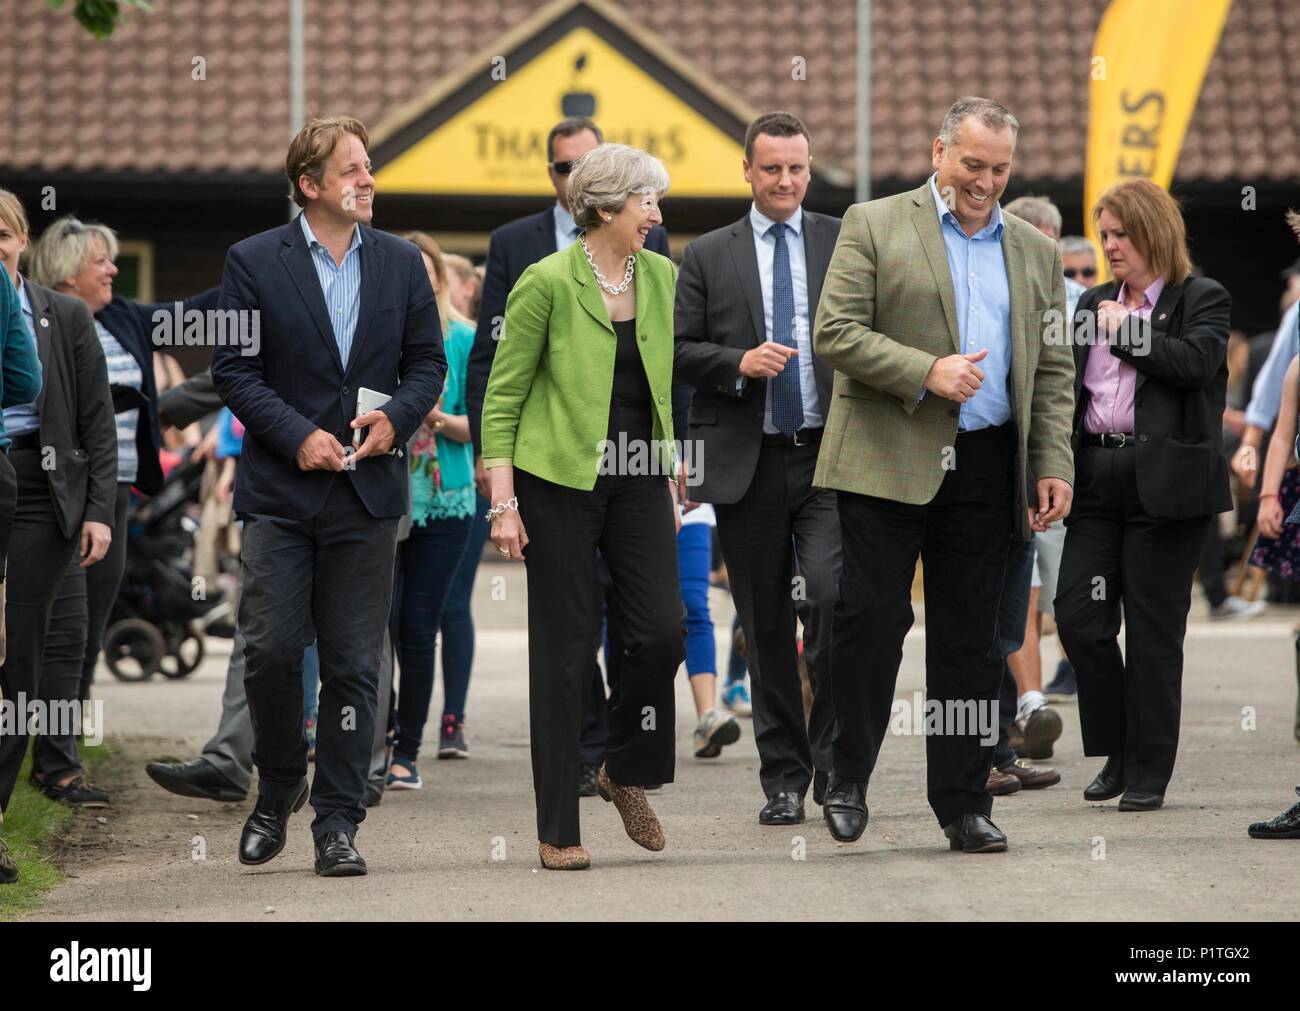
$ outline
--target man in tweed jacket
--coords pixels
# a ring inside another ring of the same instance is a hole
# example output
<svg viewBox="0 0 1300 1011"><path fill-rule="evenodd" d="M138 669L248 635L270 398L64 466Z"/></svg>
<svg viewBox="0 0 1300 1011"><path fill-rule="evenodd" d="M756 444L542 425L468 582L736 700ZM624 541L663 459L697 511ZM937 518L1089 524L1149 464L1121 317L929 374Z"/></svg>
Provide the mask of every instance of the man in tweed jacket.
<svg viewBox="0 0 1300 1011"><path fill-rule="evenodd" d="M1068 512L1074 474L1069 440L1073 401L1073 362L1065 324L1062 264L1056 244L997 205L1008 181L1019 124L1007 109L987 99L966 98L952 106L933 145L934 175L915 191L849 208L828 270L814 329L815 353L835 370L834 393L813 483L838 490L843 566L834 622L831 668L837 727L825 816L832 835L843 842L859 838L867 823L866 786L889 725L903 640L912 620L910 590L917 558L922 558L925 582L927 695L925 718L905 721L907 730L919 725L927 735L928 799L953 848L970 852L1004 850L1007 838L991 823L991 797L984 791L996 734L997 698L1003 671L997 644L997 609L1011 536L1026 538Z"/></svg>

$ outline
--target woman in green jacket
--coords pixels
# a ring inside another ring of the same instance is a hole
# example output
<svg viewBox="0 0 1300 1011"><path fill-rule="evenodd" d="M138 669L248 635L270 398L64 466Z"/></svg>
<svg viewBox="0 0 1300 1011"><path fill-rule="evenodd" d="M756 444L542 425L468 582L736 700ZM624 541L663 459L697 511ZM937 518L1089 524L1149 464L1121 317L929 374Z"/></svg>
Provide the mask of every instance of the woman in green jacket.
<svg viewBox="0 0 1300 1011"><path fill-rule="evenodd" d="M677 510L671 405L674 271L670 260L642 248L648 231L662 220L658 204L669 183L661 161L626 145L604 144L577 160L568 183L569 209L585 233L577 243L528 267L508 296L503 332L486 393L483 414L484 461L491 483L491 538L503 556L526 562L529 599L529 666L531 740L540 858L547 869L583 869L591 862L580 842L578 807L578 742L582 692L602 628L596 572L597 548L608 566L627 621L622 676L611 700L606 764L599 774L600 794L617 807L630 838L649 850L663 849L664 833L645 796L645 785L672 782L674 762L674 677L684 655L683 617L676 563Z"/></svg>

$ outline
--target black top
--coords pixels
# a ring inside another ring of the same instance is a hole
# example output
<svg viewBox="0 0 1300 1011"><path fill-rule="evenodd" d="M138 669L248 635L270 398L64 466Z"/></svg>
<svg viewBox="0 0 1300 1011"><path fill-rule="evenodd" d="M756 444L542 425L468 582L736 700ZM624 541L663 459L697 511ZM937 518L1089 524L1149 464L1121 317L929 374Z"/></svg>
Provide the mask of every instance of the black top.
<svg viewBox="0 0 1300 1011"><path fill-rule="evenodd" d="M637 345L636 324L635 318L612 322L617 342L610 411L610 439L616 441L616 433L625 432L628 438L650 439L652 430L652 404L650 387Z"/></svg>

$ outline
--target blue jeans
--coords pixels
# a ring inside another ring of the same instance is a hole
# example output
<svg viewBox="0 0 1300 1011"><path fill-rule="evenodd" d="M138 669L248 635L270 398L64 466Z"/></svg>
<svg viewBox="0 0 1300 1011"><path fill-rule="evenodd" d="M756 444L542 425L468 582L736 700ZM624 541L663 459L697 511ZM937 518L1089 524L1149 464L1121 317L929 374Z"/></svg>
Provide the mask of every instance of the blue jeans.
<svg viewBox="0 0 1300 1011"><path fill-rule="evenodd" d="M414 525L407 540L400 544L394 569L393 606L390 613L390 626L400 666L400 691L398 695L398 728L393 755L414 762L417 758L432 695L436 640L445 603L471 530L472 517L433 520L425 525Z"/></svg>
<svg viewBox="0 0 1300 1011"><path fill-rule="evenodd" d="M304 652L303 659L304 711L304 720L313 720L317 717L318 705L318 690L320 667L318 649L314 639Z"/></svg>
<svg viewBox="0 0 1300 1011"><path fill-rule="evenodd" d="M710 565L712 557L712 530L707 524L699 523L682 526L677 536L679 577L682 599L686 609L686 664L688 677L703 673L716 673L716 648L713 623L710 616L708 595Z"/></svg>
<svg viewBox="0 0 1300 1011"><path fill-rule="evenodd" d="M458 722L464 719L467 695L475 649L475 630L472 618L471 605L477 570L489 532L489 525L485 515L491 504L481 494L477 499L468 539L453 578L442 613L441 628L443 637L441 654L444 683L444 714L454 715Z"/></svg>
<svg viewBox="0 0 1300 1011"><path fill-rule="evenodd" d="M1020 649L1024 642L1035 555L1035 545L1032 536L1028 542L1014 541L1009 552L998 614L998 636L999 648L1004 661L1004 675L999 700L999 738L993 754L994 765L1003 766L1014 760L1015 754L1009 743L1008 729L1017 717L1017 690L1010 667L1005 662L1005 658Z"/></svg>

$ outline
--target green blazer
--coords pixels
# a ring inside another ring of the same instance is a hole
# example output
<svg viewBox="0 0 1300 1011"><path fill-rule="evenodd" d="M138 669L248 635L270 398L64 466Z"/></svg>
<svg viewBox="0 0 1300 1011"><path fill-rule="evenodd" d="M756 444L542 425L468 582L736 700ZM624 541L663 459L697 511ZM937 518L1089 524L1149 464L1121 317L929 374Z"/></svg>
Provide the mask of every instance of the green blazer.
<svg viewBox="0 0 1300 1011"><path fill-rule="evenodd" d="M598 286L579 242L548 256L527 268L511 290L506 305L504 327L486 390L482 419L484 467L512 464L548 481L581 490L591 490L596 482L607 438L617 340ZM671 384L674 352L673 320L675 269L668 257L643 249L635 258L636 332L654 406L653 437L659 443L646 453L666 478L674 472Z"/></svg>
<svg viewBox="0 0 1300 1011"><path fill-rule="evenodd" d="M961 351L950 268L928 179L917 190L851 207L846 213L821 294L812 339L817 356L836 370L833 396L814 479L815 485L912 504L928 503L938 492L956 440L959 404L928 392L921 398L926 375L935 359ZM1011 296L1011 404L1018 435L1022 537L1029 538L1028 503L1037 504L1036 481L1042 478L1074 479L1070 436L1074 402L1074 364L1066 321L1062 260L1057 244L1014 215L1004 214L1003 248Z"/></svg>

